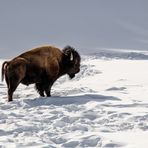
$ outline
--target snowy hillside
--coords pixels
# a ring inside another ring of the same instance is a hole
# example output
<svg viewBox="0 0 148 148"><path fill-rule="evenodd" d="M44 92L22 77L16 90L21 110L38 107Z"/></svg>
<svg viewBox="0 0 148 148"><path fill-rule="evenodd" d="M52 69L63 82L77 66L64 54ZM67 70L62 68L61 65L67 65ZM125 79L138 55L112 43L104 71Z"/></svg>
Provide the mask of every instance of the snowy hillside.
<svg viewBox="0 0 148 148"><path fill-rule="evenodd" d="M83 56L82 59L81 72L71 81L67 76L61 77L54 85L52 89L52 97L48 98L40 98L34 89L33 84L28 87L20 84L14 95L14 101L9 103L7 100L7 90L5 82L0 83L0 147L13 148L27 147L36 148L50 148L67 147L71 148L76 147L121 147L146 148L148 144L147 138L148 136L148 59L148 52L129 51L105 50L101 50L97 54L90 56ZM2 64L3 60L1 60L0 64Z"/></svg>

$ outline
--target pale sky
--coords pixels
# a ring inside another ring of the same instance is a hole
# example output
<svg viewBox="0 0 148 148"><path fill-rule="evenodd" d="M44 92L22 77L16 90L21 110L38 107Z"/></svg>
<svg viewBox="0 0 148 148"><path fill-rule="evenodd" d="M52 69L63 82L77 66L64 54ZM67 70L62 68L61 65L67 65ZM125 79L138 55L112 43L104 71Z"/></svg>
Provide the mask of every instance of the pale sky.
<svg viewBox="0 0 148 148"><path fill-rule="evenodd" d="M74 47L84 53L91 52L98 50L101 48L114 48L133 49L148 50L148 0L0 0L0 58L11 58L29 49L46 44L51 44L61 48L67 45L70 45Z"/></svg>

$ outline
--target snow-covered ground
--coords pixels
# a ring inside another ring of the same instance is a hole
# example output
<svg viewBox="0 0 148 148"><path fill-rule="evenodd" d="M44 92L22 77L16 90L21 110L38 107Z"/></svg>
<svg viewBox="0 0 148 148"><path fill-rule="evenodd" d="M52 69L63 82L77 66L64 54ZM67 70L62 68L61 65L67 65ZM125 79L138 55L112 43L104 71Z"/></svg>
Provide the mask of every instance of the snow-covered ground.
<svg viewBox="0 0 148 148"><path fill-rule="evenodd" d="M148 52L129 51L107 50L100 50L97 54L90 56L82 56L82 60L81 71L73 80L69 80L67 76L61 77L54 85L52 89L52 97L48 98L40 98L34 89L33 84L28 87L20 85L14 95L14 102L7 102L7 90L5 82L1 82L0 85L0 147L5 148L9 147L14 148L26 147L37 148L50 148L67 147L71 148L76 147L109 147L146 148L148 144L148 78ZM0 64L4 61L1 59Z"/></svg>

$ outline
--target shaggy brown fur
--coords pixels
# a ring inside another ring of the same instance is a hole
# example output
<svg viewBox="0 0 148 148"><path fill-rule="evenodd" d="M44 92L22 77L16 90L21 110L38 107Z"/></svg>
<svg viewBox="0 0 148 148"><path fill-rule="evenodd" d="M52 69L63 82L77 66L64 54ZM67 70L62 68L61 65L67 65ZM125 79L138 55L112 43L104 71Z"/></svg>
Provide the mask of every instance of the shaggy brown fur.
<svg viewBox="0 0 148 148"><path fill-rule="evenodd" d="M36 88L40 96L44 96L44 91L47 96L51 96L51 88L54 82L61 76L65 74L68 74L70 78L73 78L77 72L78 73L80 70L80 60L81 60L80 56L76 50L69 46L66 47L62 50L52 46L44 46L42 47L36 48L22 54L16 57L10 61L5 61L2 66L2 80L4 79L4 75L8 88L8 101L12 101L13 99L13 94L17 87L20 83L27 85L35 83Z"/></svg>

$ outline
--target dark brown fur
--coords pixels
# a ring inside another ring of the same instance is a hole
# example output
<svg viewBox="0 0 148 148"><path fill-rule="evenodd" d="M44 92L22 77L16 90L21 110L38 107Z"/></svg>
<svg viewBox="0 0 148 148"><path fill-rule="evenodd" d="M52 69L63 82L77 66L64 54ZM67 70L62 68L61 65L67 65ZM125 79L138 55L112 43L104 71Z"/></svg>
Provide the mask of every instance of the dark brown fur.
<svg viewBox="0 0 148 148"><path fill-rule="evenodd" d="M81 60L80 56L76 50L69 46L66 47L62 50L52 46L44 46L42 47L36 48L22 54L16 57L10 61L5 61L2 66L2 80L4 79L4 75L8 88L8 101L12 101L13 99L13 94L17 87L20 83L27 85L35 83L36 88L40 96L44 96L44 91L47 96L51 96L51 88L54 82L61 76L65 74L68 74L70 78L74 78L75 74L79 72L80 68L80 60Z"/></svg>

